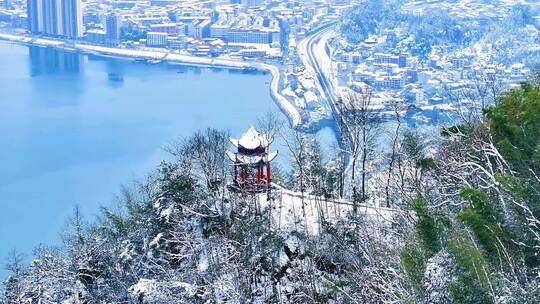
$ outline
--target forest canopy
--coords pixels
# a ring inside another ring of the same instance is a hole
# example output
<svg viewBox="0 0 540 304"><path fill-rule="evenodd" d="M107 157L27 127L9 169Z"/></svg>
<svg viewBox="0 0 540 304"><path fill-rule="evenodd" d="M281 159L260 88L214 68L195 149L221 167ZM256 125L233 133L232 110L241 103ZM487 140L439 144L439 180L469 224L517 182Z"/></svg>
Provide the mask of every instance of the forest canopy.
<svg viewBox="0 0 540 304"><path fill-rule="evenodd" d="M368 137L359 145L351 138L335 156L325 157L316 138L294 131L287 132L286 141L292 153L289 167L276 169L276 183L300 193L302 206L295 222L288 226L279 226L272 216L283 202L276 189L265 206L256 196L232 192L227 186L230 175L224 151L227 147L228 133L208 128L167 148L176 160L160 164L146 181L123 189L119 197L120 208L103 207L98 221L88 223L76 208L60 247L42 246L36 248L33 260L28 264L14 251L6 264L11 274L4 283L0 303L243 303L249 302L314 303L540 303L540 80L536 78L502 94L474 120L467 120L442 129L428 138L416 130L399 126L390 132L391 144L382 150ZM377 136L371 121L356 115L344 118L348 131ZM320 220L319 232L313 235L307 228L311 205L306 197L321 197L317 216ZM325 215L334 205L320 206L339 199L350 202L355 207L338 219ZM381 222L362 212L362 206L378 206L379 210L391 210L392 218ZM340 167L338 161L342 153L349 154L349 162L358 162L357 175ZM266 132L279 124L268 118Z"/></svg>

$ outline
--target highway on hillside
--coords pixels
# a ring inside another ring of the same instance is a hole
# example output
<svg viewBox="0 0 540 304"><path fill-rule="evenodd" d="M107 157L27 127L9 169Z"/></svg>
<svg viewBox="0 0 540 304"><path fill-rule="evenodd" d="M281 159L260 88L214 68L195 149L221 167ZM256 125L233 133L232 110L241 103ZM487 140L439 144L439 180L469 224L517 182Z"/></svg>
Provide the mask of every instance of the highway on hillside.
<svg viewBox="0 0 540 304"><path fill-rule="evenodd" d="M321 100L326 103L328 107L331 111L336 125L339 120L339 113L336 104L340 98L336 88L332 79L336 79L332 73L332 62L327 48L328 40L335 34L334 29L336 24L333 23L322 27L299 42L298 47L298 54L303 63L306 68L306 71L315 77L317 86ZM347 136L351 140L350 134L342 134L340 128L336 126L335 131L337 132L338 142L342 149L346 150L341 139L342 136ZM349 170L350 162L350 157L349 153L345 153L343 160L343 167Z"/></svg>
<svg viewBox="0 0 540 304"><path fill-rule="evenodd" d="M333 78L331 60L327 51L327 43L333 34L335 24L331 24L321 28L314 33L300 41L298 45L298 52L299 56L307 70L316 79L316 83L321 99L328 104L327 105L332 112L333 117L336 118L337 111L335 105L339 98L337 91L331 79Z"/></svg>

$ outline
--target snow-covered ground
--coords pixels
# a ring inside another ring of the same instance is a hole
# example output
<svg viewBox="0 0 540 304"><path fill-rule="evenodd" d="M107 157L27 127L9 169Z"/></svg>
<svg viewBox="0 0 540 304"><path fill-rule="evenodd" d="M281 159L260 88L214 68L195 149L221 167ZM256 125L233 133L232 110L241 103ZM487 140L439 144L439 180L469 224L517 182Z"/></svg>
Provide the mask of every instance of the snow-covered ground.
<svg viewBox="0 0 540 304"><path fill-rule="evenodd" d="M267 194L262 194L258 197L260 206L264 208L271 208L273 225L280 230L287 231L304 231L311 235L319 235L324 221L332 223L345 218L353 212L353 205L350 201L342 200L326 199L323 197L303 194L279 187L273 190L273 200L267 201ZM382 223L392 223L396 214L396 210L389 208L371 206L364 204L358 204L357 214Z"/></svg>

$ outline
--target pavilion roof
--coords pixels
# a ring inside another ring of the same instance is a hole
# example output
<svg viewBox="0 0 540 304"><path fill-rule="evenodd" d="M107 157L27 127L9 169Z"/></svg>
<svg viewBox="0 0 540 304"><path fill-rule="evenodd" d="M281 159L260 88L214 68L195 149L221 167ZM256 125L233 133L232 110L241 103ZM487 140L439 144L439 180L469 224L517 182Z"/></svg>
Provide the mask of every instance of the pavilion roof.
<svg viewBox="0 0 540 304"><path fill-rule="evenodd" d="M259 147L264 148L268 147L268 141L265 135L259 133L252 125L241 137L240 139L229 138L232 144L238 147L240 146L244 148L249 150L253 150Z"/></svg>
<svg viewBox="0 0 540 304"><path fill-rule="evenodd" d="M266 162L270 162L271 161L277 156L278 152L276 151L269 153L266 159L262 156L252 156L244 155L227 151L226 150L226 154L230 160L236 163L237 162L244 164L250 164L254 165L257 164L262 161Z"/></svg>

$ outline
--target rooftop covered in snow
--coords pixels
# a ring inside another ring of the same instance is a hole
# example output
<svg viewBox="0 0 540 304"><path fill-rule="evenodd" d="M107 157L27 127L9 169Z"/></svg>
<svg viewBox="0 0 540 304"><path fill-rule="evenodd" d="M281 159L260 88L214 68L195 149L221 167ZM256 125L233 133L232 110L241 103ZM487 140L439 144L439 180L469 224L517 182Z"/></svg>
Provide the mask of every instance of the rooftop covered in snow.
<svg viewBox="0 0 540 304"><path fill-rule="evenodd" d="M237 147L242 147L249 150L254 150L258 148L266 148L268 145L268 141L265 135L259 133L252 125L241 137L240 139L229 138L232 144Z"/></svg>

